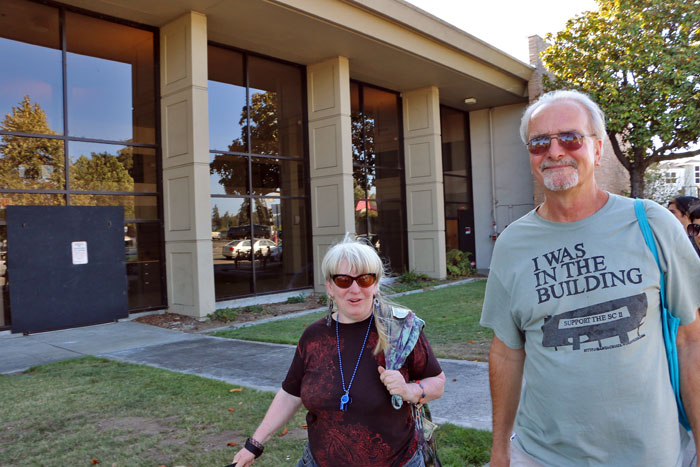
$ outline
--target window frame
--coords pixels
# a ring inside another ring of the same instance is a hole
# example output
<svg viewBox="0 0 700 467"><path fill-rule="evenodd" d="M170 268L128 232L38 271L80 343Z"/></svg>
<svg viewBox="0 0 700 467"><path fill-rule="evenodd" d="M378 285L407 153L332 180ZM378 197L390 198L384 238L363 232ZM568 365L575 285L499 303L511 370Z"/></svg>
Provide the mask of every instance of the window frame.
<svg viewBox="0 0 700 467"><path fill-rule="evenodd" d="M248 172L247 192L251 194L253 186L252 173L253 159L271 159L285 161L302 162L304 170L304 196L283 195L279 194L275 196L266 195L238 194L234 195L220 194L210 194L212 201L216 199L250 199L249 208L249 219L254 219L255 204L253 200L260 199L298 200L304 202L306 215L305 226L308 238L312 237L310 177L309 145L308 136L308 104L306 66L281 59L213 41L207 41L207 47L212 46L239 53L243 56L243 75L246 91L246 97L245 106L249 105L251 98L250 90L249 57L272 61L298 69L300 73L300 78L302 113L302 149L303 153L301 157L280 155L274 155L235 151L227 151L209 148L209 156L223 155L245 158ZM300 287L270 291L258 291L255 261L251 266L251 293L229 296L218 296L215 289L215 301L219 302L242 298L306 289L313 287L314 281L313 267L309 267L307 278L308 285ZM313 266L313 251L312 242L308 243L306 262L309 266ZM247 147L251 149L252 143L250 132L250 111L248 107L247 120L248 125ZM250 221L250 238L251 246L258 238L254 236L254 228L255 222Z"/></svg>
<svg viewBox="0 0 700 467"><path fill-rule="evenodd" d="M62 141L64 162L64 184L63 188L46 190L36 189L22 189L0 188L0 193L16 194L53 194L62 196L66 206L72 206L71 196L88 195L99 195L145 197L155 197L157 201L157 219L124 219L124 224L147 224L158 225L160 248L160 304L137 308L129 309L129 313L166 309L168 307L165 270L165 241L163 229L163 197L162 164L160 90L160 39L159 28L52 1L24 0L28 3L41 4L58 10L59 32L59 41L61 57L61 75L63 131L61 135L40 134L0 130L0 136L11 136L25 138L50 139ZM154 143L141 143L74 136L69 136L68 99L68 55L66 35L66 12L85 16L149 32L153 35L153 96L154 128L155 138ZM142 192L119 192L92 190L75 190L70 187L70 166L69 143L78 142L123 147L146 148L151 149L155 152L156 191ZM6 226L6 221L2 219L0 225Z"/></svg>

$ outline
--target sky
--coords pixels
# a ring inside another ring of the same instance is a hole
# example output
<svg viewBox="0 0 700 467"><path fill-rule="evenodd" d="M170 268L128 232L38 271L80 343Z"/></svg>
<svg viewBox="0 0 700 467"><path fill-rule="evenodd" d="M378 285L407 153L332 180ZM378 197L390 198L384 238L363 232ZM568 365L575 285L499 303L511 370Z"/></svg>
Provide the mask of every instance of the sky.
<svg viewBox="0 0 700 467"><path fill-rule="evenodd" d="M567 20L585 11L597 10L597 3L593 0L450 0L405 0L414 5L488 43L525 63L529 63L528 46L528 36L537 34L543 37L549 32L555 33L565 28Z"/></svg>

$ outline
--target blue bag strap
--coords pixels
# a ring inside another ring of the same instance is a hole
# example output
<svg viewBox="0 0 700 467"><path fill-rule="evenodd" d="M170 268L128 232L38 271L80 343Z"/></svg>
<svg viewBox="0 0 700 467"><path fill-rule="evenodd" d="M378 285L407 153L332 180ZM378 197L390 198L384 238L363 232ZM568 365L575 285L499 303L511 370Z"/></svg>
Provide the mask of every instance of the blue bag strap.
<svg viewBox="0 0 700 467"><path fill-rule="evenodd" d="M679 420L686 430L690 430L690 425L681 400L678 361L676 345L677 331L680 323L680 319L670 314L666 305L665 280L665 276L662 270L655 241L646 214L643 203L641 199L635 199L634 204L636 216L644 239L655 259L660 275L660 297L662 308L662 330L669 368L669 372L672 385L677 404Z"/></svg>
<svg viewBox="0 0 700 467"><path fill-rule="evenodd" d="M642 200L637 198L634 203L635 211L644 239L655 259L661 277L660 282L660 293L662 308L667 309L665 301L665 276L661 267L656 245L644 208Z"/></svg>

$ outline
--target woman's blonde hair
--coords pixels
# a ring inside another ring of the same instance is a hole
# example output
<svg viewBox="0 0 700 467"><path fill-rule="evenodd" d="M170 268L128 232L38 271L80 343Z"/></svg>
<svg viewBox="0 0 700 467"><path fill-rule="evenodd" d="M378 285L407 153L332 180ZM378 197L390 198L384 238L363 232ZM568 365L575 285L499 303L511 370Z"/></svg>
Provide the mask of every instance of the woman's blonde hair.
<svg viewBox="0 0 700 467"><path fill-rule="evenodd" d="M386 275L385 266L373 246L364 238L357 238L351 233L346 233L343 240L331 246L324 257L321 266L322 273L327 281L332 282L332 276L338 273L342 262L347 261L351 273L372 273L376 275L376 281L379 286L374 299L379 302L379 306L374 305L373 310L378 336L378 341L373 352L375 356L388 348L388 341L386 321L392 317L391 303L381 296L381 281Z"/></svg>

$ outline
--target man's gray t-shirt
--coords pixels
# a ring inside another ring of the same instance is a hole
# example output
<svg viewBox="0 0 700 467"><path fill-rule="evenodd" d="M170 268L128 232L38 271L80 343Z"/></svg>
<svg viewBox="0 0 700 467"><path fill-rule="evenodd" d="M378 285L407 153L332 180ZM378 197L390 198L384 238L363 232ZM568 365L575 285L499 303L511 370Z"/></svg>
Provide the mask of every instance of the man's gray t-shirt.
<svg viewBox="0 0 700 467"><path fill-rule="evenodd" d="M611 194L605 205L596 213L580 221L568 223L550 222L532 211L505 229L495 245L481 319L482 325L493 329L498 338L512 349L525 348L524 387L515 423L516 441L521 449L545 465L628 465L679 466L681 437L674 397L670 383L661 327L659 288L660 275L653 256L645 243L636 219L632 200ZM667 209L646 200L644 206L657 243L662 267L666 275L666 292L669 309L685 324L691 323L700 304L700 263L679 223Z"/></svg>

